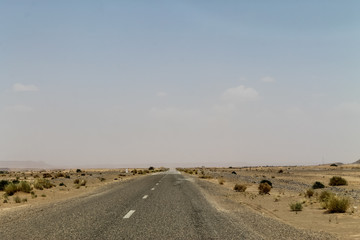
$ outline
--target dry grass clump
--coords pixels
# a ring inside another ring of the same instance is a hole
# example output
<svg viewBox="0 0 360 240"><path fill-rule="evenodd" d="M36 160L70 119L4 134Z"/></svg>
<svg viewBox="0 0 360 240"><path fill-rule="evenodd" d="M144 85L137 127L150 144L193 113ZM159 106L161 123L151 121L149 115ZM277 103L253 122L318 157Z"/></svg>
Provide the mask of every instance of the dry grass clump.
<svg viewBox="0 0 360 240"><path fill-rule="evenodd" d="M14 199L15 203L21 203L21 198L18 196L16 196L12 199Z"/></svg>
<svg viewBox="0 0 360 240"><path fill-rule="evenodd" d="M235 184L234 189L236 192L245 192L246 188L247 189L246 185L242 184Z"/></svg>
<svg viewBox="0 0 360 240"><path fill-rule="evenodd" d="M43 190L44 188L48 189L53 187L54 186L49 180L42 178L38 178L40 179L36 179L34 183L34 188L39 190Z"/></svg>
<svg viewBox="0 0 360 240"><path fill-rule="evenodd" d="M263 195L264 194L268 194L270 191L272 187L266 182L262 182L264 183L260 183L258 188L259 192L259 194Z"/></svg>
<svg viewBox="0 0 360 240"><path fill-rule="evenodd" d="M330 180L329 185L332 186L339 186L346 185L348 184L346 180L343 178L339 176L333 176Z"/></svg>
<svg viewBox="0 0 360 240"><path fill-rule="evenodd" d="M225 181L223 178L219 178L218 181L219 184L222 185L226 182Z"/></svg>
<svg viewBox="0 0 360 240"><path fill-rule="evenodd" d="M296 212L298 211L302 211L303 207L301 202L294 202L296 203L292 203L288 206L290 206L291 211L296 211Z"/></svg>
<svg viewBox="0 0 360 240"><path fill-rule="evenodd" d="M314 190L312 189L308 189L307 191L306 189L305 195L306 197L311 198L314 194Z"/></svg>
<svg viewBox="0 0 360 240"><path fill-rule="evenodd" d="M6 185L4 189L4 190L6 193L6 194L10 196L14 194L18 191L17 185L13 183L10 183Z"/></svg>

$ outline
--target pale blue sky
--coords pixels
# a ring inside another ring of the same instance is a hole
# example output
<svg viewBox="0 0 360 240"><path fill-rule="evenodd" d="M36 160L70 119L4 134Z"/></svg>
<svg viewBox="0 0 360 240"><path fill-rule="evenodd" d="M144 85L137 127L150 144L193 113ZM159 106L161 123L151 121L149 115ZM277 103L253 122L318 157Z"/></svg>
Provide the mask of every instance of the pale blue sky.
<svg viewBox="0 0 360 240"><path fill-rule="evenodd" d="M50 1L0 1L0 160L39 160L55 165L114 164L120 166L135 165L243 165L315 164L334 161L351 162L360 158L360 29L360 1Z"/></svg>

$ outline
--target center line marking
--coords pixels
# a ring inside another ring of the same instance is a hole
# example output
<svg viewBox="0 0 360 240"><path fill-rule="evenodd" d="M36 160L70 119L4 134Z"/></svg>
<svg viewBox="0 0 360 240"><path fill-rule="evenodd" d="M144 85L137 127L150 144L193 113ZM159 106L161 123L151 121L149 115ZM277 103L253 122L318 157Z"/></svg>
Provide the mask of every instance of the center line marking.
<svg viewBox="0 0 360 240"><path fill-rule="evenodd" d="M146 199L148 196L149 195L144 195L142 199Z"/></svg>
<svg viewBox="0 0 360 240"><path fill-rule="evenodd" d="M150 189L153 190L155 190L155 188Z"/></svg>
<svg viewBox="0 0 360 240"><path fill-rule="evenodd" d="M127 219L131 217L131 216L135 211L136 210L131 210L122 218Z"/></svg>

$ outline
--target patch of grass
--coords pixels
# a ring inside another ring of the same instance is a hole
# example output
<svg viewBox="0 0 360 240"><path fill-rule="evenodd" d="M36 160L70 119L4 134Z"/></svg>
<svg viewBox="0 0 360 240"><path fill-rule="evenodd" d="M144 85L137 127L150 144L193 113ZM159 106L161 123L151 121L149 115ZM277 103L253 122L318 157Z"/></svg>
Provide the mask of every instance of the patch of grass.
<svg viewBox="0 0 360 240"><path fill-rule="evenodd" d="M237 192L245 192L247 188L247 186L243 184L235 184L235 185L233 189Z"/></svg>
<svg viewBox="0 0 360 240"><path fill-rule="evenodd" d="M290 206L291 211L296 211L296 212L298 211L302 211L303 207L301 202L294 202L296 203L292 203L288 206Z"/></svg>
<svg viewBox="0 0 360 240"><path fill-rule="evenodd" d="M322 183L318 181L317 181L313 184L312 188L314 189L318 189L325 188L325 185Z"/></svg>
<svg viewBox="0 0 360 240"><path fill-rule="evenodd" d="M350 206L350 199L347 197L333 196L331 197L330 197L327 203L327 208L330 213L345 213Z"/></svg>
<svg viewBox="0 0 360 240"><path fill-rule="evenodd" d="M46 197L46 195L44 194L42 194L41 197Z"/></svg>
<svg viewBox="0 0 360 240"><path fill-rule="evenodd" d="M21 203L21 198L19 196L16 196L12 199L16 202L14 203Z"/></svg>
<svg viewBox="0 0 360 240"><path fill-rule="evenodd" d="M308 189L307 191L306 189L305 195L306 197L311 198L314 194L314 190L312 189Z"/></svg>
<svg viewBox="0 0 360 240"><path fill-rule="evenodd" d="M226 182L225 181L223 178L219 178L218 181L219 184L222 185Z"/></svg>
<svg viewBox="0 0 360 240"><path fill-rule="evenodd" d="M332 186L339 186L346 185L348 184L346 180L343 178L339 176L333 176L330 180L329 185Z"/></svg>
<svg viewBox="0 0 360 240"><path fill-rule="evenodd" d="M101 177L97 178L102 182L106 180L105 178Z"/></svg>
<svg viewBox="0 0 360 240"><path fill-rule="evenodd" d="M263 195L264 194L268 194L270 191L272 187L266 182L262 182L264 183L260 183L258 188L259 192L259 194Z"/></svg>

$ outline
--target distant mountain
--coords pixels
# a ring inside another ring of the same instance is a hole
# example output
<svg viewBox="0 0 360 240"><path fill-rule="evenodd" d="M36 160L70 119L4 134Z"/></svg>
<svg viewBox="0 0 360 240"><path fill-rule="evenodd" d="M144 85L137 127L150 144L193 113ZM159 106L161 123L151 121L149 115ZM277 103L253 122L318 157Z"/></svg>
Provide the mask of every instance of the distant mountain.
<svg viewBox="0 0 360 240"><path fill-rule="evenodd" d="M0 161L0 169L49 169L54 167L41 161Z"/></svg>
<svg viewBox="0 0 360 240"><path fill-rule="evenodd" d="M360 159L356 161L352 164L360 164Z"/></svg>

